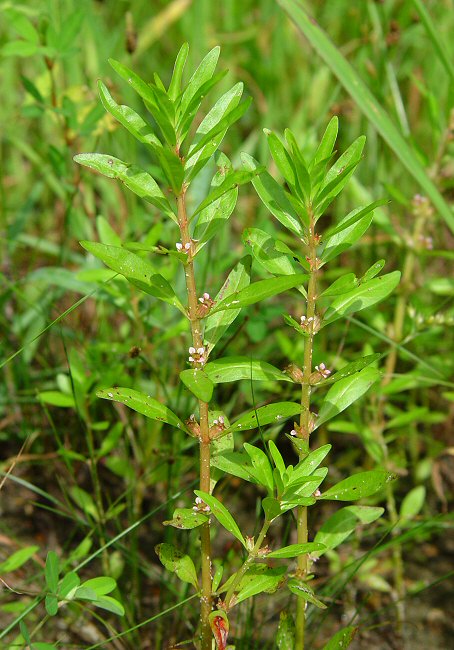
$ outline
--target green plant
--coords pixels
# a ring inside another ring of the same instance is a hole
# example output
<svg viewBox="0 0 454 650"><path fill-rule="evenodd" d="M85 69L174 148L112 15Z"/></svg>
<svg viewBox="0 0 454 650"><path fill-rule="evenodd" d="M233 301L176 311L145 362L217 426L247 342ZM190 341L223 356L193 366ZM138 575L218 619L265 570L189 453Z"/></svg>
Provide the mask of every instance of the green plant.
<svg viewBox="0 0 454 650"><path fill-rule="evenodd" d="M310 452L309 434L360 398L378 379L378 354L350 363L332 376L322 361L313 368L314 340L321 328L383 300L397 285L400 275L397 271L377 278L384 262L375 263L360 279L350 273L340 277L322 292L319 279L323 266L353 245L364 233L379 202L354 210L328 230L315 231L317 222L348 181L361 158L365 138L360 138L333 164L333 149L337 134L337 119L333 117L311 162L307 165L291 131L286 131L287 148L272 131L266 132L271 152L289 190L285 190L250 156L245 154L243 171L233 171L227 157L216 152L228 128L243 115L249 102L239 104L243 86L239 83L218 100L194 132L190 129L204 95L220 78L213 75L220 50L216 47L204 59L187 84L182 87L182 75L189 47L181 48L168 90L156 74L153 84L147 84L131 70L113 60L112 67L140 94L160 131L160 140L135 110L117 105L102 82L98 85L105 108L152 152L160 167L160 175L172 192L168 198L148 172L106 154L79 154L74 160L107 176L119 179L131 190L154 205L179 227L176 251L151 249L179 261L184 270L188 302L185 308L176 291L147 259L130 250L135 247L83 242L83 247L142 291L175 307L186 319L190 328L189 369L180 372L180 379L198 400L199 414L184 420L157 400L135 390L116 386L98 391L98 397L119 402L149 418L164 422L198 439L200 451L200 486L194 508L178 508L166 524L185 529L200 528L200 580L192 558L165 542L155 548L164 566L201 593L201 649L209 649L213 632L219 648L226 648L229 625L228 614L235 605L263 591L276 590L284 581L297 598L295 648L303 648L306 602L324 607L309 585L310 561L342 542L359 522L369 523L381 515L382 508L352 507L340 511L318 533L313 543L308 541L307 508L324 499L347 501L368 497L384 487L394 476L381 469L353 474L323 493L318 490L328 471L319 467L331 447L327 445ZM290 315L285 321L304 338L303 368L293 364L283 373L262 360L254 362L246 357L209 360L214 348L242 308L295 287L303 297L305 312L299 323ZM246 257L233 269L216 297L197 288L195 262L204 245L223 227L235 208L238 185L251 180L266 207L298 241L300 249L270 239L262 230L248 229L246 240L256 258L274 276L249 285L250 263ZM290 381L301 386L300 402L277 402L253 410L230 423L223 410L209 411L215 384L242 379ZM256 484L268 493L262 502L264 520L256 540L243 534L229 510L211 492L224 471ZM298 455L297 465L287 465L273 440L264 449L245 443L245 453L233 452L233 434L299 415L290 436ZM239 540L248 555L239 569L222 584L223 566L211 575L210 515ZM297 543L271 552L264 540L275 519L297 507ZM191 185L215 154L218 167L207 196L189 213L186 199ZM299 566L293 577L288 577L286 567L269 568L257 560L295 558ZM317 417L311 410L312 391L330 385ZM216 610L212 611L213 595L221 595ZM332 537L340 521L344 534Z"/></svg>

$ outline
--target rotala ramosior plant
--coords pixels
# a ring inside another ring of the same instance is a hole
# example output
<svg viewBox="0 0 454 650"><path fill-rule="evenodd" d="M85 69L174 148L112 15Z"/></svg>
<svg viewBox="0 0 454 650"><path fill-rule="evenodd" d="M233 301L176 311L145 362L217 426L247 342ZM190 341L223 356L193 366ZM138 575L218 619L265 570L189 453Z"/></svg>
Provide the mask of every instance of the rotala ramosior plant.
<svg viewBox="0 0 454 650"><path fill-rule="evenodd" d="M156 130L132 109L116 103L103 83L98 84L104 107L150 151L155 163L157 181L148 172L105 154L81 154L76 161L121 182L159 209L162 218L174 222L175 249L122 246L83 242L83 247L146 294L171 305L184 317L190 337L179 377L198 402L197 413L178 414L153 397L129 388L108 387L98 392L98 396L124 404L147 417L194 437L199 442L200 480L194 505L176 509L168 525L181 529L200 529L200 563L165 542L155 548L164 566L195 588L200 597L200 632L194 631L194 644L203 650L211 649L214 636L219 650L226 650L231 612L236 605L258 594L286 587L297 596L295 630L288 616L281 624L278 635L289 640L285 647L303 649L306 603L326 607L310 586L311 561L341 543L359 523L369 523L381 516L381 507L349 506L336 512L309 542L307 509L321 500L353 501L374 494L394 477L381 469L353 474L322 493L319 488L329 470L320 466L330 449L330 444L311 450L310 434L359 398L381 377L377 369L378 353L366 356L332 373L324 360L318 360L317 336L323 328L385 298L399 282L399 272L376 277L384 265L378 261L360 279L350 272L324 288L322 281L322 268L359 239L370 224L375 204L356 209L327 230L320 219L360 162L364 139L360 137L336 162L332 162L338 120L332 119L310 164L305 161L292 133L286 130L286 145L273 133L267 132L271 152L288 189L281 187L252 157L244 155L244 168L237 172L218 148L229 127L243 115L249 102L240 103L243 84L237 84L219 98L196 129L192 127L204 95L223 77L214 73L220 48L211 50L185 85L182 79L189 46L183 45L178 55L170 84L167 89L156 74L151 85L118 62L111 61L113 68L142 98L155 123ZM305 341L301 365L292 364L284 372L264 361L237 356L212 359L213 351L242 308L293 288L298 289L297 318L287 316L286 321ZM238 185L252 181L265 206L296 239L293 247L274 240L265 232L251 227L244 238L258 262L273 276L250 284L251 256L242 258L219 287L200 286L196 260L208 242L225 226L236 205ZM299 386L298 400L269 403L231 420L219 405L211 407L215 384L243 379L282 381ZM253 528L243 533L228 508L211 494L218 478L229 473L253 483L263 492L263 520L257 525L258 535L252 538ZM295 421L290 437L298 456L296 465L287 465L273 439L265 449L245 442L243 452L234 451L234 434L282 423L292 417ZM212 517L241 543L244 553L238 569L223 582L223 563L214 570L210 538L210 521ZM297 542L272 551L266 543L267 531L278 518L297 508ZM188 300L178 298L177 291L151 261L129 249L158 253L182 265ZM203 169L215 172L204 198L195 206L187 200L193 183ZM345 628L341 641L346 648L350 628ZM312 394L329 386L324 399ZM318 405L318 415L312 410L314 400Z"/></svg>

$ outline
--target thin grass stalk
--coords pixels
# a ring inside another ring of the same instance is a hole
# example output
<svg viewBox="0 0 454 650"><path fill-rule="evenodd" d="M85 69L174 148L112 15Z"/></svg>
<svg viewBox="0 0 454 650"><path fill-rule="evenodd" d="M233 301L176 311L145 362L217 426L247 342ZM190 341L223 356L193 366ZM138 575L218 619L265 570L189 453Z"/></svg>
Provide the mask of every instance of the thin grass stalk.
<svg viewBox="0 0 454 650"><path fill-rule="evenodd" d="M208 521L200 527L201 552L201 606L200 610L201 630L201 650L211 650L212 638L209 616L211 609L211 555L210 526ZM188 296L188 309L192 338L192 344L195 349L203 347L202 325L197 313L198 301L192 252L190 248L185 265L185 277ZM200 490L210 493L210 436L208 414L208 403L199 399L200 435L199 439L200 447L199 463L200 479ZM177 197L178 215L178 221L180 229L181 241L184 248L188 243L192 248L192 242L189 232L189 225L186 208L185 193L187 188L183 187L182 192Z"/></svg>
<svg viewBox="0 0 454 650"><path fill-rule="evenodd" d="M315 233L315 220L312 210L308 210L310 220L308 236L308 259L310 268L306 304L306 323L308 323L308 337L305 342L301 403L302 410L300 418L300 426L297 436L303 441L299 453L299 461L309 454L309 441L311 430L311 416L310 407L311 389L310 378L312 371L313 341L316 329L317 266L316 249L318 239ZM295 650L303 650L305 641L305 620L306 602L301 596L297 600ZM306 544L308 540L307 507L299 506L297 510L297 544ZM308 554L298 555L297 568L297 576L303 580L308 574Z"/></svg>

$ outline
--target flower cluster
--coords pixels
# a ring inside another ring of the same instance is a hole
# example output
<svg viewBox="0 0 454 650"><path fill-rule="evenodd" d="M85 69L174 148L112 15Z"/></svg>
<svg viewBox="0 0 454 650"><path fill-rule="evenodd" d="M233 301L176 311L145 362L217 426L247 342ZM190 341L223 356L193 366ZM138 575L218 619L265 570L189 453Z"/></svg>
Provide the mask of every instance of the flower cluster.
<svg viewBox="0 0 454 650"><path fill-rule="evenodd" d="M203 501L200 497L196 497L195 501L195 505L193 506L193 510L197 512L205 514L209 514L211 511L210 506Z"/></svg>
<svg viewBox="0 0 454 650"><path fill-rule="evenodd" d="M312 317L306 317L304 314L300 319L300 324L302 329L311 334L314 334L319 331L320 327L320 318L316 315Z"/></svg>
<svg viewBox="0 0 454 650"><path fill-rule="evenodd" d="M324 363L319 364L321 365L317 365L316 364L315 369L323 378L327 378L331 373L331 370L327 369Z"/></svg>
<svg viewBox="0 0 454 650"><path fill-rule="evenodd" d="M190 363L198 364L202 364L202 365L206 363L205 348L203 347L195 348L191 346L189 349L189 357L188 359Z"/></svg>
<svg viewBox="0 0 454 650"><path fill-rule="evenodd" d="M189 242L183 245L181 242L177 242L179 243L176 243L176 248L178 252L189 252L191 248L191 243Z"/></svg>
<svg viewBox="0 0 454 650"><path fill-rule="evenodd" d="M198 306L196 311L196 315L198 318L202 318L206 316L214 304L214 302L211 298L209 293L205 292L198 300L200 304Z"/></svg>

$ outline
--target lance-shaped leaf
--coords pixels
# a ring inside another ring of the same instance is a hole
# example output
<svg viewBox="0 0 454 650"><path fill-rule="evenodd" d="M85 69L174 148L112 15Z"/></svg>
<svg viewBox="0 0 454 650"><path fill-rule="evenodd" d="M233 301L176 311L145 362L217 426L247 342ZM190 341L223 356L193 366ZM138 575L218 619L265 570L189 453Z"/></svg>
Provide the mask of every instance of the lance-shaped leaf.
<svg viewBox="0 0 454 650"><path fill-rule="evenodd" d="M209 314L206 320L204 337L204 341L209 354L231 324L237 317L240 313L240 309L235 310L229 310L213 314ZM249 285L250 280L251 260L251 256L246 256L238 263L230 273L221 289L215 298L216 303L221 301Z"/></svg>
<svg viewBox="0 0 454 650"><path fill-rule="evenodd" d="M182 553L172 545L165 543L156 545L155 550L158 555L161 562L168 571L175 572L182 582L187 582L193 585L198 590L197 574L192 560L189 556Z"/></svg>
<svg viewBox="0 0 454 650"><path fill-rule="evenodd" d="M333 116L329 122L318 148L310 165L310 170L312 170L315 166L328 160L332 154L337 137L339 122L337 116Z"/></svg>
<svg viewBox="0 0 454 650"><path fill-rule="evenodd" d="M186 425L166 406L155 399L138 391L132 389L119 387L114 387L105 389L98 390L96 394L99 398L117 402L124 404L133 410L151 419L170 424L170 425L187 432Z"/></svg>
<svg viewBox="0 0 454 650"><path fill-rule="evenodd" d="M190 79L182 95L178 110L179 118L177 128L179 128L184 121L186 113L190 108L191 104L200 97L200 91L206 82L212 78L219 58L220 50L219 46L216 46L206 55Z"/></svg>
<svg viewBox="0 0 454 650"><path fill-rule="evenodd" d="M250 459L251 465L248 469L249 473L256 479L257 483L266 488L270 494L273 494L274 485L273 478L273 470L267 455L264 451L254 446L244 442L244 448Z"/></svg>
<svg viewBox="0 0 454 650"><path fill-rule="evenodd" d="M381 259L374 263L364 274L361 278L360 281L362 283L366 282L375 277L383 268L385 264L385 260Z"/></svg>
<svg viewBox="0 0 454 650"><path fill-rule="evenodd" d="M186 41L181 47L179 51L176 59L172 76L170 84L168 90L168 94L171 100L175 101L181 92L181 88L183 73L186 62L189 52L189 45Z"/></svg>
<svg viewBox="0 0 454 650"><path fill-rule="evenodd" d="M246 544L243 536L236 522L225 506L214 496L199 490L194 490L195 494L203 500L210 508L211 512L221 525L232 534L246 547Z"/></svg>
<svg viewBox="0 0 454 650"><path fill-rule="evenodd" d="M209 402L212 396L214 387L213 383L205 371L199 368L194 369L189 369L185 370L180 373L180 379L189 390L200 400L204 402Z"/></svg>
<svg viewBox="0 0 454 650"><path fill-rule="evenodd" d="M289 376L270 364L266 362L238 356L239 357L226 357L218 359L209 363L204 367L204 371L214 384L236 381L243 379L257 381L263 380L292 381Z"/></svg>
<svg viewBox="0 0 454 650"><path fill-rule="evenodd" d="M163 525L169 526L169 525L179 529L192 529L200 526L208 521L208 516L188 508L177 508L174 512L171 520L164 521Z"/></svg>
<svg viewBox="0 0 454 650"><path fill-rule="evenodd" d="M393 272L373 279L360 285L360 286L349 292L343 294L333 301L326 311L322 323L323 326L336 320L369 307L386 298L396 287L400 280L400 271Z"/></svg>
<svg viewBox="0 0 454 650"><path fill-rule="evenodd" d="M159 274L156 274L154 268L148 261L137 255L121 247L106 245L94 242L82 241L81 244L86 250L100 259L110 268L123 276L132 284L146 293L175 306L186 316L186 311L174 292L171 286L165 278Z"/></svg>
<svg viewBox="0 0 454 650"><path fill-rule="evenodd" d="M265 171L253 179L253 185L263 203L272 214L288 229L300 237L304 235L299 216L284 190L270 174ZM260 169L259 163L250 155L243 153L242 158L243 165L247 170L254 171Z"/></svg>
<svg viewBox="0 0 454 650"><path fill-rule="evenodd" d="M291 614L284 610L280 612L280 619L276 637L276 646L277 650L295 650L295 643L296 629L294 620Z"/></svg>
<svg viewBox="0 0 454 650"><path fill-rule="evenodd" d="M279 585L283 580L282 569L270 569L261 575L256 575L245 584L245 586L240 589L235 598L237 604L253 596L266 591L268 592L276 590Z"/></svg>
<svg viewBox="0 0 454 650"><path fill-rule="evenodd" d="M313 591L306 582L304 582L295 578L291 578L287 584L288 589L293 593L321 609L326 609L327 606L316 597Z"/></svg>
<svg viewBox="0 0 454 650"><path fill-rule="evenodd" d="M294 190L292 187L292 196L297 197L301 207L298 212L303 219L306 226L309 226L309 222L306 207L310 200L312 188L312 184L307 165L298 144L295 136L291 130L287 128L285 131L285 138L291 150L292 160L294 164L296 173L296 186Z"/></svg>
<svg viewBox="0 0 454 650"><path fill-rule="evenodd" d="M338 631L324 646L322 650L344 650L349 647L359 627L349 626Z"/></svg>
<svg viewBox="0 0 454 650"><path fill-rule="evenodd" d="M362 370L373 363L377 362L383 355L377 353L375 354L367 355L348 364L327 379L323 381L323 385L334 383L349 376L361 371Z"/></svg>
<svg viewBox="0 0 454 650"><path fill-rule="evenodd" d="M311 553L317 551L319 552L325 550L325 546L321 543L309 542L310 543L294 544L284 547L283 547L268 554L266 558L290 558L297 557L304 554Z"/></svg>
<svg viewBox="0 0 454 650"><path fill-rule="evenodd" d="M317 428L330 419L334 417L345 409L367 392L372 385L381 378L378 370L369 366L358 373L349 376L336 382L329 390L322 403L319 413L315 423Z"/></svg>
<svg viewBox="0 0 454 650"><path fill-rule="evenodd" d="M94 153L74 155L75 162L94 170L108 177L117 179L124 183L125 186L136 194L162 211L175 221L177 220L168 201L151 175L134 165L130 165L112 156Z"/></svg>
<svg viewBox="0 0 454 650"><path fill-rule="evenodd" d="M190 183L218 148L230 126L240 119L247 110L251 102L252 98L238 105L242 92L242 84L238 84L222 97L221 97L202 122L197 131L195 141L189 152L185 166L186 177L186 181Z"/></svg>
<svg viewBox="0 0 454 650"><path fill-rule="evenodd" d="M326 550L333 549L340 545L356 528L359 522L365 524L371 523L380 517L383 513L384 509L380 507L356 506L347 506L337 511L324 523L317 533L314 541L323 545L325 548L317 552L318 557L327 551Z"/></svg>
<svg viewBox="0 0 454 650"><path fill-rule="evenodd" d="M387 483L396 479L396 475L383 470L372 470L355 474L345 479L332 487L322 494L319 499L346 501L352 501L373 495L384 487Z"/></svg>
<svg viewBox="0 0 454 650"><path fill-rule="evenodd" d="M234 293L220 302L212 309L212 313L216 313L223 310L241 308L256 303L283 292L302 284L308 277L304 274L295 274L291 276L277 277L259 281L239 291Z"/></svg>
<svg viewBox="0 0 454 650"><path fill-rule="evenodd" d="M153 116L161 131L167 143L172 147L176 145L176 137L174 124L175 120L175 116L173 103L164 91L160 88L147 83L138 75L126 66L113 59L109 59L109 62L112 67L139 95L144 101L147 108Z"/></svg>
<svg viewBox="0 0 454 650"><path fill-rule="evenodd" d="M338 278L324 291L320 294L320 298L324 297L333 296L338 296L341 294L346 293L353 290L358 286L359 282L354 273L348 273Z"/></svg>
<svg viewBox="0 0 454 650"><path fill-rule="evenodd" d="M289 255L283 253L276 248L276 240L264 231L256 228L249 228L244 231L243 236L243 241L246 245L250 246L255 259L270 273L277 275L291 275L295 273L294 266Z"/></svg>
<svg viewBox="0 0 454 650"><path fill-rule="evenodd" d="M256 171L252 172L241 170L228 173L224 181L218 185L215 186L213 190L211 190L209 195L203 200L194 212L191 218L192 220L200 213L216 201L226 193L236 188L240 185L247 183L256 176Z"/></svg>
<svg viewBox="0 0 454 650"><path fill-rule="evenodd" d="M160 141L154 133L151 126L135 111L127 105L120 105L114 100L106 86L102 81L98 81L98 88L102 104L107 111L139 141L148 145L161 145Z"/></svg>
<svg viewBox="0 0 454 650"><path fill-rule="evenodd" d="M340 192L344 188L360 161L365 142L365 137L361 136L355 140L329 170L317 194L314 199L314 207L316 217L322 215L332 201Z"/></svg>
<svg viewBox="0 0 454 650"><path fill-rule="evenodd" d="M333 235L326 240L321 259L324 264L331 260L352 246L368 229L372 221L373 215L373 211L370 210L351 225L344 228L338 233ZM342 226L344 222L350 221L356 213L364 212L364 209L358 208L348 215L340 222L339 226Z"/></svg>
<svg viewBox="0 0 454 650"><path fill-rule="evenodd" d="M196 211L198 216L196 225L194 231L193 238L196 242L196 251L199 252L212 237L223 227L235 208L238 196L237 184L233 183L230 187L230 181L226 186L225 169L223 162L230 166L230 161L221 153L217 162L219 167L218 171L213 178L211 185L211 191L205 202L205 207L201 210ZM218 193L217 191L220 186L226 187L229 186L228 190ZM235 173L228 172L228 179Z"/></svg>
<svg viewBox="0 0 454 650"><path fill-rule="evenodd" d="M368 205L363 208L353 210L349 215L341 220L338 225L334 226L326 231L324 235L326 241L334 235L339 233L346 228L348 228L364 217L367 214L375 210L376 208L388 203L388 200L382 199L374 202Z"/></svg>
<svg viewBox="0 0 454 650"><path fill-rule="evenodd" d="M280 423L289 418L301 413L302 408L299 403L289 402L284 401L266 405L258 408L245 414L239 418L230 426L229 430L235 431L240 430L247 430L273 423Z"/></svg>
<svg viewBox="0 0 454 650"><path fill-rule="evenodd" d="M311 475L320 465L328 454L332 447L329 443L320 447L311 452L295 466L287 484L291 485L300 481L302 477ZM287 434L291 441L295 441L295 438Z"/></svg>

